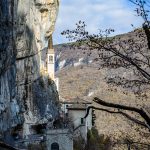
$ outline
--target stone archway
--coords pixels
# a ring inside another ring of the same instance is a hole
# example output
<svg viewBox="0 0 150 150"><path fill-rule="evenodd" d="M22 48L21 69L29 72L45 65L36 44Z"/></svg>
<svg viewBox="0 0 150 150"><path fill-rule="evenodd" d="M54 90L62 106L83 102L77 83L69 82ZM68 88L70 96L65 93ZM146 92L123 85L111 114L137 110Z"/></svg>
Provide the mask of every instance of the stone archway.
<svg viewBox="0 0 150 150"><path fill-rule="evenodd" d="M57 143L52 143L51 146L51 150L59 150L59 144Z"/></svg>

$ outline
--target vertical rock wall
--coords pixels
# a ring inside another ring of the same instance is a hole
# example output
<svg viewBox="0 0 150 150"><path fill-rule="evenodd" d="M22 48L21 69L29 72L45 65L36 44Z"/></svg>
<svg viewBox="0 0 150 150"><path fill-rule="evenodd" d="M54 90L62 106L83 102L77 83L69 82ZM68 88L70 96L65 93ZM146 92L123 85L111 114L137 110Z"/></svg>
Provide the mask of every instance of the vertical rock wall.
<svg viewBox="0 0 150 150"><path fill-rule="evenodd" d="M46 75L42 75L40 71L41 57L41 51L48 47L48 40L49 36L53 33L58 10L59 2L58 0L0 0L0 114L0 129L1 133L9 129L18 124L33 123L35 124L44 118L48 114L54 118L58 116L58 94L54 82L48 79Z"/></svg>
<svg viewBox="0 0 150 150"><path fill-rule="evenodd" d="M16 119L16 112L15 111L19 111L17 109L17 104L16 107L14 112L13 108L13 101L15 101L16 94L15 89L16 67L16 63L15 65L16 60L16 56L15 39L15 35L14 26L15 22L14 20L14 16L16 16L16 12L14 9L14 2L10 0L1 0L0 3L0 131L2 132L4 131L11 126L13 126L15 122L19 124L19 120Z"/></svg>

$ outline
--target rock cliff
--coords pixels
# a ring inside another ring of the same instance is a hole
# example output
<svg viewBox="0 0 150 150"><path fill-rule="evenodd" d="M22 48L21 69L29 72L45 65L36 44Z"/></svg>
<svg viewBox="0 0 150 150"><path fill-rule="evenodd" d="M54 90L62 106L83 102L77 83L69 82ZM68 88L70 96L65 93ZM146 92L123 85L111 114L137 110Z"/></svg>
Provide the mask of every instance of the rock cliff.
<svg viewBox="0 0 150 150"><path fill-rule="evenodd" d="M48 119L48 116L54 118L58 117L58 94L54 82L49 79L46 75L41 74L41 51L47 48L48 44L48 39L53 33L59 5L59 0L1 0L0 3L0 114L0 131L3 136L6 131L9 133L12 128L18 125L22 125L24 135L29 134L29 129L28 124L36 124L44 119L42 118Z"/></svg>

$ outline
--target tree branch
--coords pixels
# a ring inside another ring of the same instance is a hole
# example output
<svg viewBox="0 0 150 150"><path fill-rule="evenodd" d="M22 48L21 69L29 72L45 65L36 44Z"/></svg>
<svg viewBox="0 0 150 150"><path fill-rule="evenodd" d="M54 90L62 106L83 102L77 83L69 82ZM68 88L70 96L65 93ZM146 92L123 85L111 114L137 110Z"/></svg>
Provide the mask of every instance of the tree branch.
<svg viewBox="0 0 150 150"><path fill-rule="evenodd" d="M16 58L16 62L17 61L23 60L28 58L33 57L38 54L45 50L45 48L41 49L43 50L37 51L37 52L32 54L28 54L28 55Z"/></svg>
<svg viewBox="0 0 150 150"><path fill-rule="evenodd" d="M96 97L95 97L93 101L96 102L96 103L101 105L104 106L112 108L123 109L121 110L126 110L138 113L146 122L146 123L150 128L150 118L145 111L141 108L141 109L133 107L123 105L111 103L104 101Z"/></svg>
<svg viewBox="0 0 150 150"><path fill-rule="evenodd" d="M115 48L114 49L111 45L107 47L106 48L105 44L100 43L96 40L98 39L91 38L93 39L90 39L90 41L98 45L97 48L98 49L104 49L104 50L112 52L112 53L126 61L135 67L136 67L136 68L143 76L144 77L149 80L150 80L150 74L143 69L133 61L133 59L125 55L120 52Z"/></svg>
<svg viewBox="0 0 150 150"><path fill-rule="evenodd" d="M145 122L143 122L139 120L132 117L126 113L121 111L113 111L106 109L92 106L89 106L87 109L86 114L84 118L85 118L89 115L90 109L92 109L104 111L108 113L115 114L121 114L122 115L131 121L132 121L137 124L149 129L150 130L149 126L146 125Z"/></svg>

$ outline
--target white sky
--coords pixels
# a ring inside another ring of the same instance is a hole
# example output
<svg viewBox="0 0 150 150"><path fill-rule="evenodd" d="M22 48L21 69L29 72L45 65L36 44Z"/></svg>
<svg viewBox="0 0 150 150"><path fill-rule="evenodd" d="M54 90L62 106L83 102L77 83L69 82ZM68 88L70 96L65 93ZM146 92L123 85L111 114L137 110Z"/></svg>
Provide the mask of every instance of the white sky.
<svg viewBox="0 0 150 150"><path fill-rule="evenodd" d="M61 0L59 12L56 24L55 31L53 36L54 44L69 42L68 41L64 36L63 37L60 33L64 30L70 29L70 30L75 28L75 24L80 20L85 21L86 25L87 23L87 28L90 33L98 32L98 29L102 29L111 28L115 29L115 34L119 34L128 32L134 29L131 26L132 23L136 28L140 26L142 22L141 18L136 16L135 8L136 7L127 0Z"/></svg>

